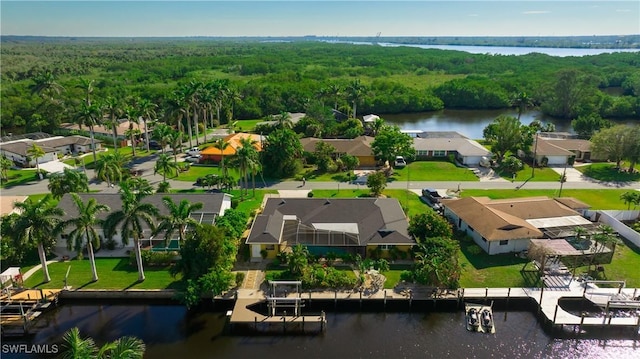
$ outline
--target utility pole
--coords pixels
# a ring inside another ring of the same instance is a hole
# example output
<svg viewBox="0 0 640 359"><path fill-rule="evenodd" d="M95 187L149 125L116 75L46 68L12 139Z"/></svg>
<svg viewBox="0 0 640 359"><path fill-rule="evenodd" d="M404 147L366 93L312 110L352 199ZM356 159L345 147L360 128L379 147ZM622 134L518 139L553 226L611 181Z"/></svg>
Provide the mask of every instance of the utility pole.
<svg viewBox="0 0 640 359"><path fill-rule="evenodd" d="M538 133L536 132L535 142L534 149L534 153L532 163L532 169L531 178L533 178L535 173L535 168L537 161L537 155L538 137Z"/></svg>

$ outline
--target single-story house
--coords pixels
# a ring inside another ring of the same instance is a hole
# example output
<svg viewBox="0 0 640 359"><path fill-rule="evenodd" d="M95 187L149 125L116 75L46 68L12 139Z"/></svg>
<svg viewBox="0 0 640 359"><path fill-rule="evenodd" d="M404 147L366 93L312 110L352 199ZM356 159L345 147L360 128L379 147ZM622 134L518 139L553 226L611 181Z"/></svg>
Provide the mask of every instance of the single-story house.
<svg viewBox="0 0 640 359"><path fill-rule="evenodd" d="M192 203L202 203L204 207L190 215L199 223L214 224L218 216L224 215L225 211L231 207L231 198L228 194L222 193L183 194L172 193L170 194L154 194L143 198L143 203L150 203L160 211L160 215L169 215L168 210L162 201L163 197L170 197L176 204L185 199ZM122 203L120 194L114 193L79 193L80 198L85 202L92 198L96 199L98 203L109 206L110 212L100 212L99 218L104 219L111 213L122 209ZM154 237L151 236L151 229L143 222L142 246L159 246L164 247L164 235L160 234ZM78 215L77 209L70 195L66 193L61 199L58 205L65 213L63 220L67 220ZM58 254L67 253L66 234L62 234L58 239L56 243L56 251ZM121 243L120 231L118 230L113 238L117 243ZM133 247L133 241L130 240L127 247ZM101 229L97 229L99 234L104 237ZM71 228L67 228L67 233L71 231Z"/></svg>
<svg viewBox="0 0 640 359"><path fill-rule="evenodd" d="M306 116L306 113L290 113L288 112L289 119L293 125L297 124L300 120ZM260 122L256 123L256 126L270 125L272 126L277 124L279 122L275 119L281 115L279 114L277 115L273 115L269 116L274 120Z"/></svg>
<svg viewBox="0 0 640 359"><path fill-rule="evenodd" d="M254 147L258 152L262 152L262 146L264 139L263 135L244 133L234 133L226 136L223 140L230 145L222 151L212 145L204 149L200 152L203 161L209 161L220 162L223 157L227 158L236 154L238 148L242 148L241 140L248 139L254 141Z"/></svg>
<svg viewBox="0 0 640 359"><path fill-rule="evenodd" d="M312 153L316 151L316 144L321 141L328 144L332 145L335 149L333 156L336 159L346 154L356 157L360 163L360 167L375 167L377 163L371 147L374 137L366 136L360 136L353 139L335 139L303 138L300 141L303 147L304 151Z"/></svg>
<svg viewBox="0 0 640 359"><path fill-rule="evenodd" d="M539 144L542 148L553 147L557 147L567 151L571 152L576 161L588 161L592 159L591 147L591 143L589 140L572 138L550 137L543 137L546 135L542 134L538 136Z"/></svg>
<svg viewBox="0 0 640 359"><path fill-rule="evenodd" d="M436 131L432 132L425 132L417 133L413 139L416 155L416 159L445 159L450 155L454 155L457 160L464 165L471 166L476 166L481 162L483 157L491 157L491 152L477 142L457 132L443 131Z"/></svg>
<svg viewBox="0 0 640 359"><path fill-rule="evenodd" d="M255 218L246 242L251 248L251 258L258 261L264 258L273 258L289 246L304 245L313 253L358 253L364 257L372 251L380 250L381 256L389 256L390 250L408 251L416 242L408 233L408 220L397 199L385 198L344 198L332 199L310 198L275 198L267 198L263 211Z"/></svg>
<svg viewBox="0 0 640 359"><path fill-rule="evenodd" d="M58 160L58 155L68 155L80 153L87 153L92 151L91 142L90 138L82 136L74 135L72 136L57 136L33 140L28 138L2 143L0 145L0 151L5 157L23 165L27 165L27 150L35 143L43 149L46 154L38 159L39 164ZM101 141L95 139L96 150L101 149ZM31 159L28 165L35 166L35 159Z"/></svg>
<svg viewBox="0 0 640 359"><path fill-rule="evenodd" d="M0 216L3 216L11 214L15 212L14 205L17 202L23 202L29 197L25 195L23 196L0 196Z"/></svg>
<svg viewBox="0 0 640 359"><path fill-rule="evenodd" d="M117 138L121 141L120 145L123 146L130 145L129 138L125 135L126 131L130 129L130 126L140 130L141 137L144 138L144 134L146 130L144 121L140 120L139 123L134 122L127 119L120 119L117 127L116 128ZM83 125L81 130L77 123L61 123L61 129L69 131L71 134L80 131L88 133L89 131L88 127ZM97 135L107 136L112 139L113 134L113 130L109 127L105 125L94 126L94 133ZM151 136L151 127L152 121L148 121L149 129L149 136Z"/></svg>
<svg viewBox="0 0 640 359"><path fill-rule="evenodd" d="M473 238L475 242L489 254L496 254L512 252L520 252L528 249L531 239L542 238L562 238L574 235L576 227L582 227L589 232L597 227L573 208L589 207L576 199L568 198L554 199L546 197L536 197L493 200L486 197L469 197L454 200L443 200L444 214L457 228Z"/></svg>

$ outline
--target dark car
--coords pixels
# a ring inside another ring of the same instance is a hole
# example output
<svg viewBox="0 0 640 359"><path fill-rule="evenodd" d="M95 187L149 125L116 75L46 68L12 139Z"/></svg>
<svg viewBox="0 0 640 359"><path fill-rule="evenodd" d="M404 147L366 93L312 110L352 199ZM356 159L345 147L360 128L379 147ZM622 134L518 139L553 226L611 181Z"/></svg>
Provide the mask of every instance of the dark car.
<svg viewBox="0 0 640 359"><path fill-rule="evenodd" d="M162 148L161 144L156 141L152 140L153 141L149 141L149 145L150 149L155 150L161 150Z"/></svg>
<svg viewBox="0 0 640 359"><path fill-rule="evenodd" d="M435 203L433 204L439 203L440 199L442 198L439 193L434 189L426 188L422 190L422 195L432 203Z"/></svg>

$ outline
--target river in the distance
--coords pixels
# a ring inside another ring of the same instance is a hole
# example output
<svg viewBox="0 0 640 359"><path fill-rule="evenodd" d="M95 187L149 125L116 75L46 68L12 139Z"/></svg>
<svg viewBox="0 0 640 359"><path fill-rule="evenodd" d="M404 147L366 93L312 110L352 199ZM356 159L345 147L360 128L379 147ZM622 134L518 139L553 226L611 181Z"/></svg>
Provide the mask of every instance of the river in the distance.
<svg viewBox="0 0 640 359"><path fill-rule="evenodd" d="M348 313L327 313L327 328L323 334L292 335L269 334L265 335L229 334L225 327L225 311L200 310L189 314L184 307L175 305L107 305L86 305L75 304L61 306L46 314L41 323L42 327L28 344L60 343L63 333L76 325L83 336L92 336L98 345L125 335L132 335L143 339L147 347L145 358L256 358L267 359L298 358L312 359L367 358L597 358L614 358L619 359L640 357L640 340L629 338L629 332L616 338L592 339L580 336L567 329L559 334L560 338L553 338L542 329L534 315L528 311L495 312L497 334L472 333L465 329L463 311L452 312ZM4 352L2 358L12 357ZM36 358L22 355L21 358Z"/></svg>
<svg viewBox="0 0 640 359"><path fill-rule="evenodd" d="M396 125L403 130L438 131L456 131L472 139L483 139L483 129L501 115L505 115L515 117L519 116L516 110L445 110L430 112L403 114L379 114L388 124ZM520 122L526 125L530 124L535 119L539 120L542 124L553 123L557 132L574 132L571 126L571 121L547 116L538 111L528 111L521 114ZM619 124L637 124L637 121L627 120L615 120L614 123Z"/></svg>

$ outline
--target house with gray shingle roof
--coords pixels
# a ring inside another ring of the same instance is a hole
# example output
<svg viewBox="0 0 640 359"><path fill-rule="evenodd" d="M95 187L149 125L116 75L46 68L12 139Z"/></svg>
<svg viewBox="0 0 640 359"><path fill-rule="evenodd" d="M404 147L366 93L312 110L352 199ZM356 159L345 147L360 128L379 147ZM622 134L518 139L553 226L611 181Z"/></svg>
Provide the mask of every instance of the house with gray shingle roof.
<svg viewBox="0 0 640 359"><path fill-rule="evenodd" d="M419 133L413 138L416 155L416 159L439 159L446 160L449 155L454 155L457 160L461 163L468 166L475 166L479 164L483 157L491 157L491 152L477 142L468 138L460 133L448 131L435 131L431 132L425 132Z"/></svg>
<svg viewBox="0 0 640 359"><path fill-rule="evenodd" d="M359 254L364 257L370 251L380 249L383 257L393 248L407 252L416 242L408 233L408 220L397 199L385 198L342 198L332 199L310 198L268 198L262 212L255 218L246 242L251 248L251 260L261 260L265 254L270 259L288 247L300 244L307 247L313 254L321 254L329 252Z"/></svg>

